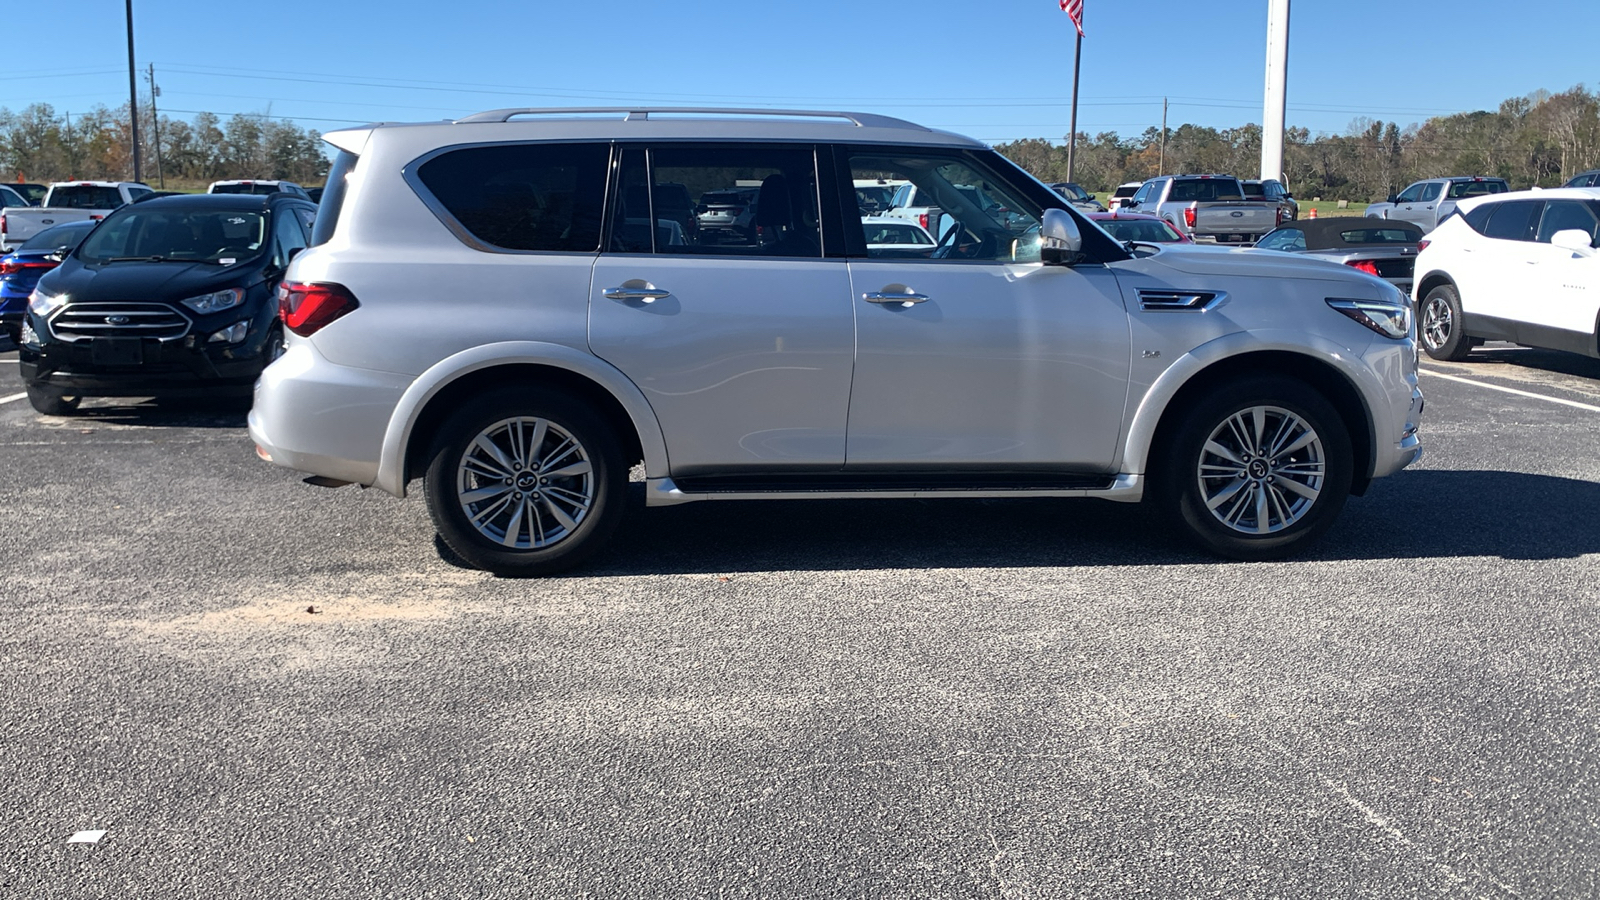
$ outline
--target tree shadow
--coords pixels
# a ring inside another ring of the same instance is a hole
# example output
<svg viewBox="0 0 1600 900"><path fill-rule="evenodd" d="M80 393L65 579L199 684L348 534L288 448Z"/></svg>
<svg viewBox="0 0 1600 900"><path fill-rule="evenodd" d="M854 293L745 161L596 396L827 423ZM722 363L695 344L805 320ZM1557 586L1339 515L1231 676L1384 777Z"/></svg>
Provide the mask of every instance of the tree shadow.
<svg viewBox="0 0 1600 900"><path fill-rule="evenodd" d="M1499 369L1518 369L1542 371L1589 379L1600 380L1600 360L1574 353L1525 347L1509 344L1496 343L1475 348L1464 362L1454 363L1424 360L1431 365L1441 367L1457 367L1448 369L1452 374L1467 374L1492 375Z"/></svg>
<svg viewBox="0 0 1600 900"><path fill-rule="evenodd" d="M1200 564L1222 561L1189 545L1177 528L1147 507L1088 500L963 500L761 501L687 504L679 507L642 508L642 489L635 484L631 513L608 549L574 575L730 573L795 569L1002 568ZM1417 470L1378 480L1365 497L1352 498L1331 531L1293 561L1386 560L1475 556L1519 560L1561 559L1600 552L1600 483L1507 471Z"/></svg>

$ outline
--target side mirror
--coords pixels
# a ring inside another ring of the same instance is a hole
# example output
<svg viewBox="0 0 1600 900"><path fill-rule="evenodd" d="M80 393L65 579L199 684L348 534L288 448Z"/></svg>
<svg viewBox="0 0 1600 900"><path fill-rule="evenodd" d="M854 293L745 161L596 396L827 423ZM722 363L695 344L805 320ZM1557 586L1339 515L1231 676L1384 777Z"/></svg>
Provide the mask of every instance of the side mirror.
<svg viewBox="0 0 1600 900"><path fill-rule="evenodd" d="M1092 193L1087 194L1087 200L1093 201L1097 199L1097 195Z"/></svg>
<svg viewBox="0 0 1600 900"><path fill-rule="evenodd" d="M1060 209L1045 209L1041 229L1041 260L1048 265L1073 265L1080 259L1082 246L1082 236L1075 220L1070 213Z"/></svg>
<svg viewBox="0 0 1600 900"><path fill-rule="evenodd" d="M1587 257L1595 255L1595 250L1590 234L1582 229L1567 229L1556 232L1551 239L1551 245Z"/></svg>
<svg viewBox="0 0 1600 900"><path fill-rule="evenodd" d="M1292 193L1285 192L1283 195L1283 199L1293 200L1294 198Z"/></svg>
<svg viewBox="0 0 1600 900"><path fill-rule="evenodd" d="M1398 195L1390 194L1385 202L1392 204L1400 202Z"/></svg>
<svg viewBox="0 0 1600 900"><path fill-rule="evenodd" d="M1119 208L1127 209L1138 205L1138 202L1130 198L1121 200Z"/></svg>

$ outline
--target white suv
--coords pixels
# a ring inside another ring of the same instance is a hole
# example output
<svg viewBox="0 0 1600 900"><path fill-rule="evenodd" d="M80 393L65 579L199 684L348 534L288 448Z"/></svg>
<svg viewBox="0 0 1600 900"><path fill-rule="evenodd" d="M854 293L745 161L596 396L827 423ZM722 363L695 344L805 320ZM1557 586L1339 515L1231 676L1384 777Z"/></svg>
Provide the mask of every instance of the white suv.
<svg viewBox="0 0 1600 900"><path fill-rule="evenodd" d="M1440 224L1423 243L1415 264L1414 296L1417 300L1422 346L1431 357L1459 361L1484 340L1500 340L1600 357L1600 211L1600 188L1564 188L1490 195L1461 201L1458 214Z"/></svg>
<svg viewBox="0 0 1600 900"><path fill-rule="evenodd" d="M296 257L280 296L287 350L259 379L249 428L263 458L311 474L315 484L363 483L402 497L419 477L441 538L466 561L502 575L537 575L574 565L601 546L622 516L630 467L642 462L647 506L706 500L873 497L1081 497L1158 502L1206 548L1250 560L1286 554L1328 528L1349 495L1419 457L1415 340L1409 302L1390 284L1338 265L1261 255L1124 247L1071 209L1067 201L979 142L872 114L710 110L499 110L444 123L372 126L327 134L338 151L309 249ZM858 180L908 181L936 201L951 224L931 246L868 245L853 189ZM681 199L757 185L754 227L735 232L701 229Z"/></svg>

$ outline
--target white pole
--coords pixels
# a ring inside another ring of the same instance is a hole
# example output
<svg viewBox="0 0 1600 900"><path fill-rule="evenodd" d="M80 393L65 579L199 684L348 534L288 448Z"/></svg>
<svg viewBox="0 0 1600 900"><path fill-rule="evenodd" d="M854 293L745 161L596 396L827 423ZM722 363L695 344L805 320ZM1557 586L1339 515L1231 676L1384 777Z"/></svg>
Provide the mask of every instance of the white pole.
<svg viewBox="0 0 1600 900"><path fill-rule="evenodd" d="M1290 0L1269 0L1263 119L1263 140L1260 178L1265 179L1281 179L1284 173L1283 164L1285 130L1286 94L1290 9Z"/></svg>

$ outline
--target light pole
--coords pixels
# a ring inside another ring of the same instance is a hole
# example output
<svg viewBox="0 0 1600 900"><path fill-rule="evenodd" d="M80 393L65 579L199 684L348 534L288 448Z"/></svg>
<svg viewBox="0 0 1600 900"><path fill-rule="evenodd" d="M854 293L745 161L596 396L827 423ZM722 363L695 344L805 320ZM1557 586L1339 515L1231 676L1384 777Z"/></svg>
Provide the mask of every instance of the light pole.
<svg viewBox="0 0 1600 900"><path fill-rule="evenodd" d="M1261 179L1282 179L1285 133L1286 91L1290 10L1290 0L1269 0L1267 41L1266 48L1266 70L1262 132Z"/></svg>
<svg viewBox="0 0 1600 900"><path fill-rule="evenodd" d="M140 145L137 122L138 114L133 26L132 0L126 0L126 13L128 48L128 62L130 97L130 129L131 133L133 182L142 181L140 162Z"/></svg>

